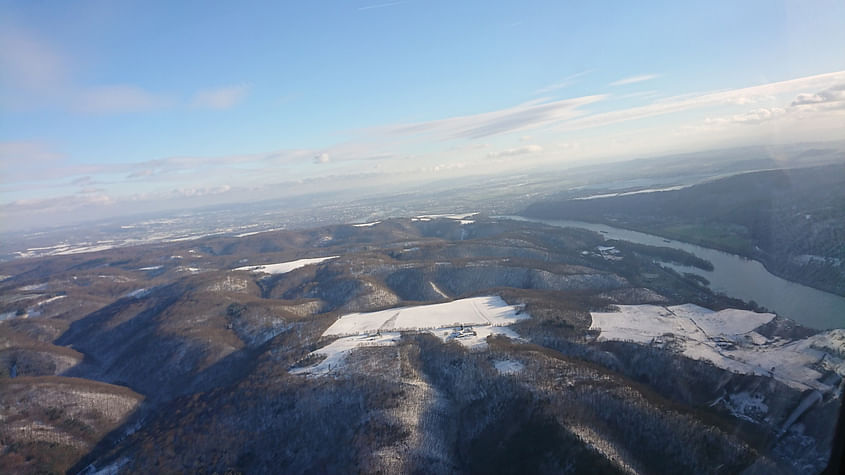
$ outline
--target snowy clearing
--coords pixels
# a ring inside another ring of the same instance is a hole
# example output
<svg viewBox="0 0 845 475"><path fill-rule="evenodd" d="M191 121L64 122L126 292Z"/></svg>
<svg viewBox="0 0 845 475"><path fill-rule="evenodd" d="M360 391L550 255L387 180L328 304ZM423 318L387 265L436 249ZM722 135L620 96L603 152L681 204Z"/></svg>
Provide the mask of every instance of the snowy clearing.
<svg viewBox="0 0 845 475"><path fill-rule="evenodd" d="M513 360L500 360L494 362L494 366L499 373L504 374L515 374L520 372L525 367L521 362Z"/></svg>
<svg viewBox="0 0 845 475"><path fill-rule="evenodd" d="M824 392L832 388L820 380L825 376L821 371L832 371L845 376L845 329L832 330L798 340L790 341L779 339L770 340L753 330L774 318L773 314L731 309L716 312L694 305L689 304L669 307L650 305L619 305L617 312L593 312L591 329L600 330L599 340L629 341L641 344L674 348L682 354L692 359L708 361L716 366L736 373L769 376L798 389L817 389Z"/></svg>
<svg viewBox="0 0 845 475"><path fill-rule="evenodd" d="M400 339L402 331L426 331L446 342L453 340L474 351L487 348L487 336L501 335L516 339L520 337L515 332L506 326L531 317L521 312L521 307L509 305L499 296L469 298L443 303L410 307L403 307L367 313L355 313L342 316L324 332L322 336L338 336L342 337L322 348L314 351L309 355L323 355L327 358L317 365L292 369L293 373L300 374L323 375L342 366L347 354L356 348L366 346L386 346L394 344Z"/></svg>
<svg viewBox="0 0 845 475"><path fill-rule="evenodd" d="M473 350L483 350L487 348L487 336L501 335L513 339L519 339L519 335L509 328L505 327L504 326L471 326L429 330L426 331L440 338L445 343L451 341L456 341L466 348Z"/></svg>
<svg viewBox="0 0 845 475"><path fill-rule="evenodd" d="M240 267L233 269L237 271L248 271L256 273L277 274L284 274L305 266L322 262L337 258L340 256L327 256L329 257L309 258L273 264Z"/></svg>

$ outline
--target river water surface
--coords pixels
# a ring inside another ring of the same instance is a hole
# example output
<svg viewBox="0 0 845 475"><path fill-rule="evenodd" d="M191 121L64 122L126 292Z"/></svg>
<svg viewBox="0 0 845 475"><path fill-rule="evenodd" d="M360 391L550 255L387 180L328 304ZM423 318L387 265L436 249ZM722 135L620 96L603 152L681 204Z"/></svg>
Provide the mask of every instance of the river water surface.
<svg viewBox="0 0 845 475"><path fill-rule="evenodd" d="M540 223L561 227L578 227L601 233L607 239L614 239L655 246L669 247L686 251L711 262L714 267L714 271L706 271L696 268L672 265L676 270L697 274L707 279L713 291L746 301L752 300L782 316L787 317L803 325L818 329L845 328L845 297L818 290L780 278L768 272L760 262L725 252L662 237L600 224L567 220L548 220L511 216L503 218Z"/></svg>

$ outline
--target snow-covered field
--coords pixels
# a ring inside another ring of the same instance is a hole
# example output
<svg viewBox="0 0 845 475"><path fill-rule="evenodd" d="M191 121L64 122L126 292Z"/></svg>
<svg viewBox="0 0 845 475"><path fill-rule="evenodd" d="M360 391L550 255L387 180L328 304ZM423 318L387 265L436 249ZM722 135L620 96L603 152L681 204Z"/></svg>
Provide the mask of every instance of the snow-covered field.
<svg viewBox="0 0 845 475"><path fill-rule="evenodd" d="M462 299L438 304L396 308L366 313L355 313L342 316L325 331L324 336L338 336L369 333L380 331L408 331L479 325L504 326L529 317L524 314L518 314L519 308L507 305L499 296L489 296Z"/></svg>
<svg viewBox="0 0 845 475"><path fill-rule="evenodd" d="M256 273L279 274L283 274L308 265L315 264L337 258L338 256L330 256L326 257L300 259L281 263L240 267L233 270L248 271Z"/></svg>
<svg viewBox="0 0 845 475"><path fill-rule="evenodd" d="M459 214L437 214L421 215L410 218L412 222L418 221L425 222L430 221L434 219L447 219L456 220L460 222L460 224L471 224L475 222L474 220L468 219L479 214L478 212Z"/></svg>
<svg viewBox="0 0 845 475"><path fill-rule="evenodd" d="M242 233L235 235L235 237L239 238L251 236L267 232L278 231L286 229L284 228L271 228L269 229L265 229L257 231L253 231Z"/></svg>
<svg viewBox="0 0 845 475"><path fill-rule="evenodd" d="M426 331L445 341L455 340L467 348L478 350L486 348L488 335L502 335L518 339L517 334L506 326L531 317L515 306L511 306L498 296L487 296L462 299L450 302L410 307L403 307L367 313L355 313L342 316L324 332L322 336L342 336L330 344L311 353L313 355L325 355L326 359L314 366L297 368L291 372L321 375L341 367L346 356L353 349L364 346L383 346L395 344L401 336L401 331Z"/></svg>
<svg viewBox="0 0 845 475"><path fill-rule="evenodd" d="M804 339L789 341L778 338L771 340L753 330L772 320L773 314L731 309L716 312L695 305L687 304L670 307L647 305L618 305L619 312L593 312L591 329L600 330L599 340L627 341L649 345L672 345L689 358L708 361L721 368L743 374L767 375L798 389L812 388L825 391L831 388L820 380L823 376L819 368L845 375L845 330L837 329L811 336Z"/></svg>

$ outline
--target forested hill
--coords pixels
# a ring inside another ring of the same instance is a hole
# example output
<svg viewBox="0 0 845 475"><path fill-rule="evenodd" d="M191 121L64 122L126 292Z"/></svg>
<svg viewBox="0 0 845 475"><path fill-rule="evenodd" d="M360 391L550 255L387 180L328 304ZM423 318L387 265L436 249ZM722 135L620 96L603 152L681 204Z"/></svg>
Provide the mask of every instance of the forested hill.
<svg viewBox="0 0 845 475"><path fill-rule="evenodd" d="M677 190L588 199L540 202L533 204L520 214L526 216L549 219L571 219L605 223L646 232L735 253L762 261L770 271L785 278L845 296L845 210L845 163L820 167L770 170L740 174Z"/></svg>

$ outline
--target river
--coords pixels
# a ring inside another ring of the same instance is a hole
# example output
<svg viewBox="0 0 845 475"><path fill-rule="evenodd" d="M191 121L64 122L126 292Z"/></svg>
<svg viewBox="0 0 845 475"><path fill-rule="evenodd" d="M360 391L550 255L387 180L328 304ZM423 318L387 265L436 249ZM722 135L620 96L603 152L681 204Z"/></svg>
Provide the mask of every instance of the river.
<svg viewBox="0 0 845 475"><path fill-rule="evenodd" d="M583 228L601 233L607 239L623 240L647 245L669 247L689 252L712 263L714 271L707 271L696 268L672 265L676 270L697 274L707 279L713 291L746 301L752 300L782 316L787 317L805 326L818 329L845 328L845 298L783 279L772 274L758 261L725 252L662 237L600 224L567 220L547 220L505 215L503 218L541 223L554 226Z"/></svg>

